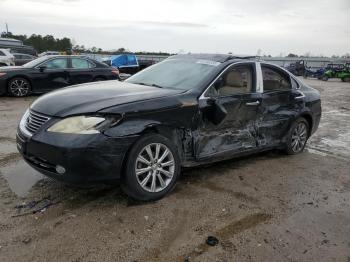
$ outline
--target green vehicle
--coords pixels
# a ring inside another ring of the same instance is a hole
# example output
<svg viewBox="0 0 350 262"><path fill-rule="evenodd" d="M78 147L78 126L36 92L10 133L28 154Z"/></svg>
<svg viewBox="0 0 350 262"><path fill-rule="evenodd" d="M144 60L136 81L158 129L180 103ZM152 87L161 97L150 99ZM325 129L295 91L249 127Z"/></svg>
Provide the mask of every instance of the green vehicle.
<svg viewBox="0 0 350 262"><path fill-rule="evenodd" d="M337 66L330 67L326 70L323 75L322 78L323 81L326 81L331 78L338 78L342 80L344 82L350 82L350 63L346 63L345 65L343 64L332 64Z"/></svg>

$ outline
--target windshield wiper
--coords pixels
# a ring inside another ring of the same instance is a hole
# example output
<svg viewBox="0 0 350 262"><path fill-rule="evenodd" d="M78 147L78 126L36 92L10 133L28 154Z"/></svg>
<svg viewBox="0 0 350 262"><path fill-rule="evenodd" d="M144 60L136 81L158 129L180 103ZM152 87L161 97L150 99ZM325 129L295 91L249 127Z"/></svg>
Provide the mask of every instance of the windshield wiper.
<svg viewBox="0 0 350 262"><path fill-rule="evenodd" d="M148 84L140 82L141 83L135 82L137 83L133 83L135 84L147 86L154 86L152 87L164 88L162 86L155 84Z"/></svg>

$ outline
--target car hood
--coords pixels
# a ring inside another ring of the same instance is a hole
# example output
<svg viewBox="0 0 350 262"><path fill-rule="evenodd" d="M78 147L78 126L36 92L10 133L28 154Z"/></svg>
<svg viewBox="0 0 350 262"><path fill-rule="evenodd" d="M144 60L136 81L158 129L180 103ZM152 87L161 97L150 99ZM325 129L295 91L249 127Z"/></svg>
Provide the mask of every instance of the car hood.
<svg viewBox="0 0 350 262"><path fill-rule="evenodd" d="M40 97L29 107L36 112L51 116L64 117L69 115L90 114L111 107L143 100L148 100L175 95L184 92L183 90L178 90L154 87L134 84L114 80L112 81L105 81L79 85L65 88L55 91L49 93Z"/></svg>

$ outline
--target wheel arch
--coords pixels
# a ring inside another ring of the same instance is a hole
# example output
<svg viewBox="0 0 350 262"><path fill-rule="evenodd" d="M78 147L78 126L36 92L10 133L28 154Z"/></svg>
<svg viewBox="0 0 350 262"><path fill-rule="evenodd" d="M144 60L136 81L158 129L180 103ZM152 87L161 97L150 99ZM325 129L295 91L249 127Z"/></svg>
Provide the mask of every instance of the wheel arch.
<svg viewBox="0 0 350 262"><path fill-rule="evenodd" d="M313 127L314 121L312 116L309 112L305 112L301 114L298 116L304 118L307 122L309 126L309 136L310 136L313 129Z"/></svg>
<svg viewBox="0 0 350 262"><path fill-rule="evenodd" d="M183 136L186 131L181 128L177 127L173 127L159 123L155 122L153 123L149 123L143 126L142 130L136 133L130 133L129 136L136 136L136 139L130 145L126 151L122 159L121 171L120 177L122 178L125 172L126 162L128 156L130 151L135 144L139 139L145 135L150 134L158 134L163 136L170 140L174 145L177 150L181 163L183 162L185 158Z"/></svg>

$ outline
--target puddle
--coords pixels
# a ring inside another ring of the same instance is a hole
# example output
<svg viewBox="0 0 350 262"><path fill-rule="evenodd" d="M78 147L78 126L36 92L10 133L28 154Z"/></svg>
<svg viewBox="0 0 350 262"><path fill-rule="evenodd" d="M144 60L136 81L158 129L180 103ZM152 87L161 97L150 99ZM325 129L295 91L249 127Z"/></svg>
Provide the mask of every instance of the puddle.
<svg viewBox="0 0 350 262"><path fill-rule="evenodd" d="M6 166L1 168L1 175L6 179L11 190L17 195L21 197L26 196L32 187L39 181L45 177L39 173L32 168L23 160L20 160L15 163Z"/></svg>

